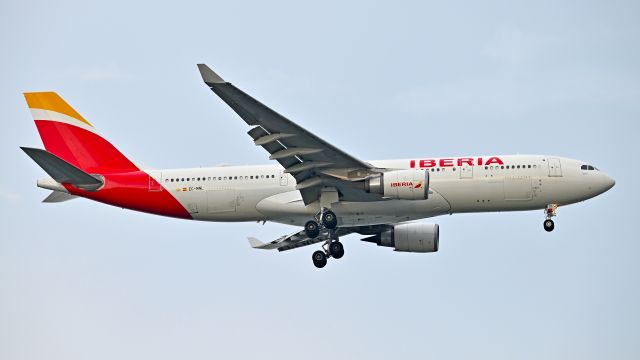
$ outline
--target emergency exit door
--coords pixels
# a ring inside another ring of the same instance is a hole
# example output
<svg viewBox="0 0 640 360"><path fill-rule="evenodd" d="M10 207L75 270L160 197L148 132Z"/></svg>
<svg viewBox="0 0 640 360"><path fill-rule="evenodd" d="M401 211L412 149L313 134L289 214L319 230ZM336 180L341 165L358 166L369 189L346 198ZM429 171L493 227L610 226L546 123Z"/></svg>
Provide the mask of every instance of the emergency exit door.
<svg viewBox="0 0 640 360"><path fill-rule="evenodd" d="M460 177L461 179L465 178L469 178L469 179L473 178L473 166L472 166L468 164L464 164L460 166Z"/></svg>

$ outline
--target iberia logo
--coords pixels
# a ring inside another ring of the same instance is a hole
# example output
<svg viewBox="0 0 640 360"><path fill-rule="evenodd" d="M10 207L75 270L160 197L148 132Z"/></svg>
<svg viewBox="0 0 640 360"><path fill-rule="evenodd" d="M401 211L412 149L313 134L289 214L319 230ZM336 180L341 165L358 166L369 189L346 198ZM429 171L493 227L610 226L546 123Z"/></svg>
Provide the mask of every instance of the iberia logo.
<svg viewBox="0 0 640 360"><path fill-rule="evenodd" d="M410 181L406 182L393 182L391 183L391 187L406 187L418 189L422 187L423 183L424 182L418 182L414 183Z"/></svg>

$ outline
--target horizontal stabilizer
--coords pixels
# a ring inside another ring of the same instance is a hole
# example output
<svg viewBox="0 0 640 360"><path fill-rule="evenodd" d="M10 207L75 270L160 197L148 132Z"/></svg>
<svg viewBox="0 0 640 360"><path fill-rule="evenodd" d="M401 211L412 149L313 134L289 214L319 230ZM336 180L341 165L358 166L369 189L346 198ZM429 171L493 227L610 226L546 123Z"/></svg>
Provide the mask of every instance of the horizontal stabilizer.
<svg viewBox="0 0 640 360"><path fill-rule="evenodd" d="M56 203L63 202L77 198L79 197L68 193L67 193L56 191L52 191L52 193L47 196L42 202L45 203Z"/></svg>
<svg viewBox="0 0 640 360"><path fill-rule="evenodd" d="M21 147L22 150L30 157L48 174L56 181L62 184L70 184L78 188L89 191L93 191L97 190L104 184L103 180L93 175L87 173L62 159L51 153L45 150L33 148Z"/></svg>

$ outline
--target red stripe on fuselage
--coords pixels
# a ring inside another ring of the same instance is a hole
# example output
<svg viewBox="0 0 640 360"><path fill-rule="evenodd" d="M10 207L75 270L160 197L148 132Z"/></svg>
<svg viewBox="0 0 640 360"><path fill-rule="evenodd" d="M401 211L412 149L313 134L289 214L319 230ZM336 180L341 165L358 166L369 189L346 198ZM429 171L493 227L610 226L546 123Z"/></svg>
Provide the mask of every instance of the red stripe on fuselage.
<svg viewBox="0 0 640 360"><path fill-rule="evenodd" d="M105 183L101 189L91 192L82 190L68 184L64 184L65 188L72 194L119 207L155 214L186 219L193 219L188 212L168 190L161 186L159 191L149 191L150 175L141 170L105 139L92 132L70 124L47 120L36 120L35 122L46 150L85 171L92 174L99 174L104 177Z"/></svg>
<svg viewBox="0 0 640 360"><path fill-rule="evenodd" d="M192 217L188 212L176 199L169 191L162 187L160 191L149 191L149 180L150 176L142 170L133 172L110 174L104 174L105 185L99 190L92 192L81 190L67 184L65 186L70 193L84 197L93 200L120 207L155 214L186 219L192 219Z"/></svg>

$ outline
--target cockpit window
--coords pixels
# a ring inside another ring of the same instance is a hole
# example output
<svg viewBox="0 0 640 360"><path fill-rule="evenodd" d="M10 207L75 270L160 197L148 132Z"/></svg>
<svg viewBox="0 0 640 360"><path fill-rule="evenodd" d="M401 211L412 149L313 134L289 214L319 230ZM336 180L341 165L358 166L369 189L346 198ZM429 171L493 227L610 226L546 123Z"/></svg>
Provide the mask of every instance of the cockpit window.
<svg viewBox="0 0 640 360"><path fill-rule="evenodd" d="M598 169L591 165L582 165L581 168L581 170L588 170L586 171L598 170Z"/></svg>

